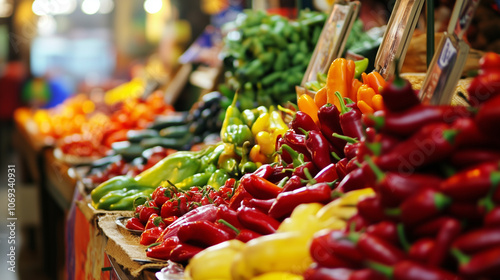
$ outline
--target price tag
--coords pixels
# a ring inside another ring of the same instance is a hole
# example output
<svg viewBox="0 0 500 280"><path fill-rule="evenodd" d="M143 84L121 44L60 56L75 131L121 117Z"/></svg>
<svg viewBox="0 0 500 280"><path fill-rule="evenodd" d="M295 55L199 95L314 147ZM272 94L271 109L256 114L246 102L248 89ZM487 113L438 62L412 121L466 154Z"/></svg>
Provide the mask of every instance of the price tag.
<svg viewBox="0 0 500 280"><path fill-rule="evenodd" d="M332 10L324 26L315 48L307 69L302 80L301 85L303 88L306 82L317 80L317 73L326 73L334 59L340 57L344 49L347 38L350 33L353 24L359 12L360 5L360 1L353 1L348 3L337 3L333 5Z"/></svg>
<svg viewBox="0 0 500 280"><path fill-rule="evenodd" d="M399 57L399 68L400 70L403 62L414 30L424 2L424 0L397 0L392 12L381 44L378 50L375 60L375 70L377 71L386 79L393 75L395 70L394 59Z"/></svg>
<svg viewBox="0 0 500 280"><path fill-rule="evenodd" d="M476 9L479 2L479 0L457 0L454 7L447 30L449 34L454 34L458 39L462 39L463 36L470 25L474 15Z"/></svg>

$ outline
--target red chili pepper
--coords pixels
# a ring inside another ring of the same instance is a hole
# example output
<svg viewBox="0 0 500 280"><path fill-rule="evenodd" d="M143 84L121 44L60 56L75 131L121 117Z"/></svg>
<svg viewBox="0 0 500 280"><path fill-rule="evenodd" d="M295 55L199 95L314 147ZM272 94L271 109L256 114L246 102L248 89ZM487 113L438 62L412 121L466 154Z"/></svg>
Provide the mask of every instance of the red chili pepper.
<svg viewBox="0 0 500 280"><path fill-rule="evenodd" d="M306 172L308 172L310 176L315 176L319 170L314 163L310 161L311 162L307 162L293 169L292 175L296 175L303 179L308 179L308 175L306 175ZM307 171L304 170L307 169Z"/></svg>
<svg viewBox="0 0 500 280"><path fill-rule="evenodd" d="M145 229L151 229L149 228L159 227L162 229L163 229L167 226L166 225L161 217L156 214L152 214L148 220L147 225L146 223Z"/></svg>
<svg viewBox="0 0 500 280"><path fill-rule="evenodd" d="M468 118L474 115L474 110L465 106L457 106L445 105L437 106L419 105L402 112L378 111L371 115L365 115L363 118L363 122L370 127L375 127L378 131L388 133L393 135L406 136L412 135L418 131L423 127L432 123L445 123L450 124L459 118Z"/></svg>
<svg viewBox="0 0 500 280"><path fill-rule="evenodd" d="M453 241L452 247L457 249L464 253L469 254L473 254L494 247L500 246L500 228L480 228L465 233L460 236Z"/></svg>
<svg viewBox="0 0 500 280"><path fill-rule="evenodd" d="M348 219L346 224L346 228L352 229L357 232L361 231L367 228L372 223L358 213L355 214L355 215Z"/></svg>
<svg viewBox="0 0 500 280"><path fill-rule="evenodd" d="M350 159L346 167L346 171L349 173L355 170L356 169L360 168L361 163L358 161L357 157ZM363 162L362 160L361 162Z"/></svg>
<svg viewBox="0 0 500 280"><path fill-rule="evenodd" d="M334 181L338 179L339 177L337 173L337 171L336 164L332 163L331 163L325 167L316 174L310 184L321 183L329 183Z"/></svg>
<svg viewBox="0 0 500 280"><path fill-rule="evenodd" d="M492 99L497 97L500 92L500 71L497 67L497 69L490 69L483 71L472 80L469 85L467 90L469 94L469 103L473 106L478 106Z"/></svg>
<svg viewBox="0 0 500 280"><path fill-rule="evenodd" d="M168 260L173 249L179 244L179 240L177 236L173 236L173 237L168 238L163 241L157 245L149 247L146 251L146 255L151 258L161 259L166 260Z"/></svg>
<svg viewBox="0 0 500 280"><path fill-rule="evenodd" d="M357 139L358 141L362 141L365 137L363 125L361 120L363 116L359 110L347 107L341 95L336 92L336 95L340 102L340 119L339 119L341 127L342 127L343 135L353 138Z"/></svg>
<svg viewBox="0 0 500 280"><path fill-rule="evenodd" d="M453 126L460 130L461 132L457 137L456 141L458 146L462 149L475 148L482 148L487 147L494 148L498 149L500 146L500 142L498 141L498 137L492 137L484 133L479 129L478 124L473 118L459 118L453 122Z"/></svg>
<svg viewBox="0 0 500 280"><path fill-rule="evenodd" d="M244 187L240 184L236 188L229 202L229 208L236 210L240 207L241 203L244 199L250 199L254 197L248 193Z"/></svg>
<svg viewBox="0 0 500 280"><path fill-rule="evenodd" d="M304 158L304 162L311 161L311 156L305 145L305 135L298 134L293 131L289 129L285 133L282 138L277 141L276 150L280 152L283 160L287 163L291 163L295 158L290 154L288 149L284 150L280 148L286 144L292 148L291 150L295 151L298 154L302 154Z"/></svg>
<svg viewBox="0 0 500 280"><path fill-rule="evenodd" d="M353 272L353 270L346 268L331 268L318 266L313 264L314 265L310 267L303 273L304 280L348 280L350 276Z"/></svg>
<svg viewBox="0 0 500 280"><path fill-rule="evenodd" d="M342 263L346 263L346 267L358 268L362 266L365 259L365 256L360 252L355 243L349 239L347 233L342 230L329 230L320 232L312 239L310 247L310 254L313 259L322 265L335 265L339 261Z"/></svg>
<svg viewBox="0 0 500 280"><path fill-rule="evenodd" d="M263 235L245 228L239 228L235 226L227 221L223 219L219 219L216 223L222 227L226 227L227 229L232 231L235 235L235 239L239 240L246 243L248 241L261 236ZM238 224L240 224L239 221Z"/></svg>
<svg viewBox="0 0 500 280"><path fill-rule="evenodd" d="M135 212L135 216L144 224L146 224L149 218L152 214L160 214L160 210L157 206L153 200L148 200L142 205L137 206Z"/></svg>
<svg viewBox="0 0 500 280"><path fill-rule="evenodd" d="M383 239L369 233L363 232L365 233L349 233L348 238L356 244L356 246L366 259L380 263L388 265L393 265L397 263L406 258L406 256L404 252L396 246L389 242Z"/></svg>
<svg viewBox="0 0 500 280"><path fill-rule="evenodd" d="M240 186L243 186L248 193L255 198L261 199L265 199L276 198L283 189L265 179L257 176L254 174L245 174L240 181Z"/></svg>
<svg viewBox="0 0 500 280"><path fill-rule="evenodd" d="M337 107L332 104L328 103L319 108L318 115L320 125L320 129L325 138L340 152L339 157L344 157L343 152L344 147L347 142L343 139L338 138L333 136L334 132L340 135L344 135L344 134L340 125L340 113Z"/></svg>
<svg viewBox="0 0 500 280"><path fill-rule="evenodd" d="M377 192L380 198L380 203L386 207L395 207L399 205L407 198L413 195L420 190L425 187L436 189L438 189L442 181L439 177L425 174L415 173L405 175L395 172L383 172L370 158L366 158L366 161L377 178L376 184L374 188Z"/></svg>
<svg viewBox="0 0 500 280"><path fill-rule="evenodd" d="M290 177L292 172L288 170L282 165L275 165L274 167L273 165L273 170L272 172L267 179L269 181L273 183L278 184L282 179L286 177Z"/></svg>
<svg viewBox="0 0 500 280"><path fill-rule="evenodd" d="M275 202L274 202L269 211L269 216L279 220L285 218L290 215L294 208L300 204L305 203L310 203L314 202L325 203L331 201L331 190L330 186L326 183L319 183L311 186L307 186L288 192L283 192L278 195Z"/></svg>
<svg viewBox="0 0 500 280"><path fill-rule="evenodd" d="M283 187L282 193L289 192L300 188L304 186L304 183L302 182L302 178L296 175L294 175L290 177Z"/></svg>
<svg viewBox="0 0 500 280"><path fill-rule="evenodd" d="M450 155L455 148L455 137L460 131L446 124L441 123L439 124L430 124L424 127L416 133L406 140L402 142L395 147L388 153L382 155L375 160L376 164L383 170L395 170L404 174L410 174L414 172L416 168L441 160Z"/></svg>
<svg viewBox="0 0 500 280"><path fill-rule="evenodd" d="M336 164L337 168L337 172L339 176L340 179L342 179L348 174L347 169L347 165L349 161L348 159L344 157L339 161Z"/></svg>
<svg viewBox="0 0 500 280"><path fill-rule="evenodd" d="M361 144L361 142L357 142L355 143L349 143L344 146L344 151L345 157L349 159L350 160L356 157L358 150Z"/></svg>
<svg viewBox="0 0 500 280"><path fill-rule="evenodd" d="M235 237L236 236L218 226L215 223L204 220L198 221L184 223L180 226L177 234L180 242L194 245L199 246L204 248L226 241Z"/></svg>
<svg viewBox="0 0 500 280"><path fill-rule="evenodd" d="M385 214L384 208L381 203L380 196L372 196L374 197L369 197L359 201L357 205L358 213L362 216L369 221L373 223L377 223L389 219L389 216Z"/></svg>
<svg viewBox="0 0 500 280"><path fill-rule="evenodd" d="M404 111L412 107L416 106L420 104L420 100L417 95L411 84L407 79L403 78L399 75L399 67L396 67L395 76L385 85L380 93L382 95L385 108L389 111L395 112Z"/></svg>
<svg viewBox="0 0 500 280"><path fill-rule="evenodd" d="M500 245L492 248L476 253L470 256L465 255L460 251L456 249L452 249L452 254L456 257L459 262L459 273L467 278L482 279L482 277L490 279L498 279L500 276Z"/></svg>
<svg viewBox="0 0 500 280"><path fill-rule="evenodd" d="M408 255L411 260L416 261L420 263L426 263L429 259L430 258L435 246L436 246L436 242L434 239L430 238L420 238L411 245L408 251Z"/></svg>
<svg viewBox="0 0 500 280"><path fill-rule="evenodd" d="M341 181L337 189L341 192L345 193L354 190L370 187L375 183L375 176L371 169L366 162L361 163L361 167L354 170L347 174Z"/></svg>
<svg viewBox="0 0 500 280"><path fill-rule="evenodd" d="M497 162L487 162L465 170L460 172L445 180L440 187L440 191L449 196L455 200L464 201L474 201L485 196L493 189L497 188L500 183L500 162L496 161Z"/></svg>
<svg viewBox="0 0 500 280"><path fill-rule="evenodd" d="M403 222L405 226L414 226L435 216L442 212L445 208L451 204L451 198L431 188L424 188L408 198L399 206L400 216L401 221Z"/></svg>
<svg viewBox="0 0 500 280"><path fill-rule="evenodd" d="M231 224L237 228L242 228L242 226L239 222L238 218L237 217L237 211L230 208L226 205L219 205L216 214L216 221L220 220L221 219L226 221Z"/></svg>
<svg viewBox="0 0 500 280"><path fill-rule="evenodd" d="M156 241L161 235L163 231L163 228L157 227L151 227L153 228L146 229L141 235L140 240L140 244L145 245L149 245L155 243Z"/></svg>
<svg viewBox="0 0 500 280"><path fill-rule="evenodd" d="M366 269L357 270L352 273L349 277L348 280L388 280L388 278L382 274L368 268L364 268Z"/></svg>
<svg viewBox="0 0 500 280"><path fill-rule="evenodd" d="M166 201L170 200L175 193L178 193L178 189L174 187L170 186L164 187L160 186L155 189L151 196L157 207L161 207Z"/></svg>
<svg viewBox="0 0 500 280"><path fill-rule="evenodd" d="M483 223L485 227L500 227L500 206L496 206L490 211L484 215Z"/></svg>
<svg viewBox="0 0 500 280"><path fill-rule="evenodd" d="M181 263L185 263L188 261L198 253L204 250L204 248L189 244L181 243L180 243L174 248L173 248L170 254L170 260L174 262Z"/></svg>
<svg viewBox="0 0 500 280"><path fill-rule="evenodd" d="M452 216L459 217L462 219L472 221L477 221L481 220L485 213L485 208L479 203L475 201L473 202L463 202L455 201L446 209L446 213Z"/></svg>
<svg viewBox="0 0 500 280"><path fill-rule="evenodd" d="M247 200L249 201L245 204L249 207L258 209L267 214L272 205L276 200L276 198L266 199L257 199L253 198L249 200Z"/></svg>
<svg viewBox="0 0 500 280"><path fill-rule="evenodd" d="M266 179L273 173L274 169L270 164L263 164L255 171L252 173L259 177Z"/></svg>
<svg viewBox="0 0 500 280"><path fill-rule="evenodd" d="M484 162L491 161L500 161L500 153L497 149L483 148L470 148L466 149L461 149L456 151L451 155L450 159L450 163L457 167L464 168L468 168L479 164Z"/></svg>
<svg viewBox="0 0 500 280"><path fill-rule="evenodd" d="M137 217L133 217L129 219L128 219L126 224L126 228L128 229L135 230L139 230L144 231L145 229L145 227Z"/></svg>
<svg viewBox="0 0 500 280"><path fill-rule="evenodd" d="M382 264L376 263L369 263L369 267L387 276L388 278L396 280L460 280L461 278L456 275L444 270L440 269L440 268L427 265L415 261L409 260L404 260L399 262L392 266L387 266Z"/></svg>
<svg viewBox="0 0 500 280"><path fill-rule="evenodd" d="M317 125L313 119L306 113L301 111L297 111L294 116L290 124L291 128L297 133L301 135L303 131L309 132L307 131L312 131L314 130L319 131L319 129Z"/></svg>
<svg viewBox="0 0 500 280"><path fill-rule="evenodd" d="M459 221L455 219L450 218L442 225L438 232L436 239L435 238L436 243L429 258L426 263L435 266L440 267L443 263L448 254L452 244L453 240L461 233L462 227Z"/></svg>
<svg viewBox="0 0 500 280"><path fill-rule="evenodd" d="M498 95L487 101L480 106L477 114L475 120L480 131L489 136L494 137L499 137L500 133L498 127L498 121L500 118L500 96ZM498 83L500 84L500 69L498 72ZM497 87L500 93L500 85Z"/></svg>
<svg viewBox="0 0 500 280"><path fill-rule="evenodd" d="M311 155L313 163L320 169L322 169L331 163L332 163L330 143L326 139L319 131L309 131L306 136L306 147Z"/></svg>
<svg viewBox="0 0 500 280"><path fill-rule="evenodd" d="M281 223L275 219L256 209L247 207L243 207L238 210L237 217L242 226L263 235L274 233Z"/></svg>
<svg viewBox="0 0 500 280"><path fill-rule="evenodd" d="M190 211L175 221L164 229L161 236L159 237L157 241L160 242L169 238L169 237L176 236L181 225L185 223L190 222L204 220L214 222L216 218L217 206L210 204L200 206Z"/></svg>
<svg viewBox="0 0 500 280"><path fill-rule="evenodd" d="M366 228L366 232L372 235L376 236L396 245L399 244L399 239L397 227L395 222L386 220L375 224L370 225Z"/></svg>

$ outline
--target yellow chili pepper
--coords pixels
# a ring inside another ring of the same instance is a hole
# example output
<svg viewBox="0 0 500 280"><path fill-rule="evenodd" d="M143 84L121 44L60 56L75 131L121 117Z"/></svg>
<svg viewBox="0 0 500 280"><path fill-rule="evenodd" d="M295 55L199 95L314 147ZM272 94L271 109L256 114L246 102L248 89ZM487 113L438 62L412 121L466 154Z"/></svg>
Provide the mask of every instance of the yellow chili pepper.
<svg viewBox="0 0 500 280"><path fill-rule="evenodd" d="M363 113L361 114L370 115L374 113L374 109L367 104L364 100L359 100L357 103L357 105L358 109Z"/></svg>
<svg viewBox="0 0 500 280"><path fill-rule="evenodd" d="M362 73L362 77L363 83L367 84L378 94L380 93L381 89L385 87L386 82L382 76L377 72L373 70L370 74Z"/></svg>
<svg viewBox="0 0 500 280"><path fill-rule="evenodd" d="M383 97L381 96L383 95L377 94L372 97L372 102L374 111L376 111L383 110L384 106L383 101Z"/></svg>
<svg viewBox="0 0 500 280"><path fill-rule="evenodd" d="M307 114L314 120L316 124L319 124L318 113L319 109L314 100L312 97L306 94L302 94L299 98L298 100L298 104L299 110Z"/></svg>
<svg viewBox="0 0 500 280"><path fill-rule="evenodd" d="M270 114L268 113L263 113L265 114L260 114L253 124L251 129L252 133L254 136L257 135L258 132L263 131L267 131L268 129L270 117Z"/></svg>

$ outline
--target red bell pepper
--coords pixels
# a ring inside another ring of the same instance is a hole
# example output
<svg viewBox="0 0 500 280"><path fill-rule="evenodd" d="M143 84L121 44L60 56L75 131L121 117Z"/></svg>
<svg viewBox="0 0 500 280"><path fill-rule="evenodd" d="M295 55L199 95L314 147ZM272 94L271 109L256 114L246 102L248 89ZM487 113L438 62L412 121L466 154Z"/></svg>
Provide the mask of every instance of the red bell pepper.
<svg viewBox="0 0 500 280"><path fill-rule="evenodd" d="M303 131L307 131L306 132L315 130L319 131L318 125L315 122L311 116L306 113L301 111L297 111L293 117L293 118L290 124L291 128L297 133L302 134Z"/></svg>
<svg viewBox="0 0 500 280"><path fill-rule="evenodd" d="M189 244L181 243L180 243L174 248L173 248L170 254L170 260L174 262L181 263L185 263L187 262L198 253L204 250L204 248Z"/></svg>
<svg viewBox="0 0 500 280"><path fill-rule="evenodd" d="M280 222L264 213L256 209L247 207L243 207L238 210L237 217L242 226L263 235L274 233L279 228Z"/></svg>
<svg viewBox="0 0 500 280"><path fill-rule="evenodd" d="M500 246L500 228L480 228L465 233L454 240L452 246L457 249L464 253L468 254L472 254L494 247Z"/></svg>
<svg viewBox="0 0 500 280"><path fill-rule="evenodd" d="M204 220L198 221L184 223L180 226L177 234L180 242L194 245L205 248L226 241L235 237L232 233L219 227L215 223Z"/></svg>
<svg viewBox="0 0 500 280"><path fill-rule="evenodd" d="M150 246L146 251L146 255L151 258L161 259L166 260L168 260L173 249L179 244L179 240L177 236L173 236L166 239L160 243L154 246Z"/></svg>
<svg viewBox="0 0 500 280"><path fill-rule="evenodd" d="M318 169L322 169L331 163L332 163L331 153L332 151L331 145L325 137L318 131L309 131L306 136L306 147L310 154L314 163L318 168Z"/></svg>
<svg viewBox="0 0 500 280"><path fill-rule="evenodd" d="M436 242L434 239L430 238L420 238L411 245L408 251L408 255L411 260L421 263L427 263L427 262L430 258L435 246L436 246Z"/></svg>
<svg viewBox="0 0 500 280"><path fill-rule="evenodd" d="M363 116L359 110L347 107L340 93L336 92L336 95L340 102L340 124L342 128L343 135L353 138L357 139L358 141L362 141L365 137L364 131L365 131L361 120Z"/></svg>
<svg viewBox="0 0 500 280"><path fill-rule="evenodd" d="M440 213L450 205L452 201L449 197L431 188L422 189L412 196L406 199L393 214L399 212L401 221L407 226L413 227L418 224L434 217Z"/></svg>
<svg viewBox="0 0 500 280"><path fill-rule="evenodd" d="M313 202L326 203L332 200L331 195L332 192L330 186L326 183L318 183L311 186L307 186L291 191L287 192L283 192L278 195L275 201L269 210L269 216L278 220L285 218L290 215L294 208L300 204L305 203L311 203Z"/></svg>
<svg viewBox="0 0 500 280"><path fill-rule="evenodd" d="M395 112L404 111L412 107L416 106L420 104L420 100L417 95L410 82L406 79L402 78L399 74L399 67L396 67L395 76L385 85L380 93L383 98L384 107L389 111Z"/></svg>
<svg viewBox="0 0 500 280"><path fill-rule="evenodd" d="M378 131L400 136L408 136L415 133L425 126L434 123L445 123L450 124L459 118L469 118L473 116L475 110L465 106L460 106L442 105L438 106L418 105L401 112L379 111L375 112L373 115L365 115L363 118L363 122L370 127L375 127Z"/></svg>
<svg viewBox="0 0 500 280"><path fill-rule="evenodd" d="M491 279L498 279L500 276L500 246L496 246L474 254L470 256L468 256L456 249L452 249L452 254L456 257L459 262L459 273L464 276L468 278L475 279L480 279L484 278Z"/></svg>
<svg viewBox="0 0 500 280"><path fill-rule="evenodd" d="M261 177L259 177L254 174L246 174L240 179L240 184L252 197L260 199L267 199L276 198L283 189L265 179Z"/></svg>

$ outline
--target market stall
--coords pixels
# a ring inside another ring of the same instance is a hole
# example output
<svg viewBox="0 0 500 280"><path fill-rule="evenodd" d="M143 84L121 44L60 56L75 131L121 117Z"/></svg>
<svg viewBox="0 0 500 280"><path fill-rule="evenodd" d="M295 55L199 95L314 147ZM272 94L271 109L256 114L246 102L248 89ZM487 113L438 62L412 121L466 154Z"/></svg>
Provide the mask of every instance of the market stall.
<svg viewBox="0 0 500 280"><path fill-rule="evenodd" d="M216 49L221 62L198 68L186 76L181 67L177 79L156 84L137 78L92 98L75 95L54 109L16 111L17 147L40 185L42 196L46 268L53 273L64 266L67 279L421 279L495 279L500 277L500 208L499 175L500 145L498 131L500 98L499 53L470 49L465 35L479 2L457 1L449 18L448 29L437 39L435 52L426 51L428 66L422 68L421 33L415 30L424 2L398 0L385 27L367 32L358 16L363 2L335 2L327 12L301 10L294 19L263 11L245 10L221 29L222 47ZM176 110L171 96L182 96L182 84L210 77L208 85L188 110ZM204 33L180 59L188 64L204 40L217 32ZM65 230L53 235L53 228L64 226ZM63 264L56 261L65 253Z"/></svg>

